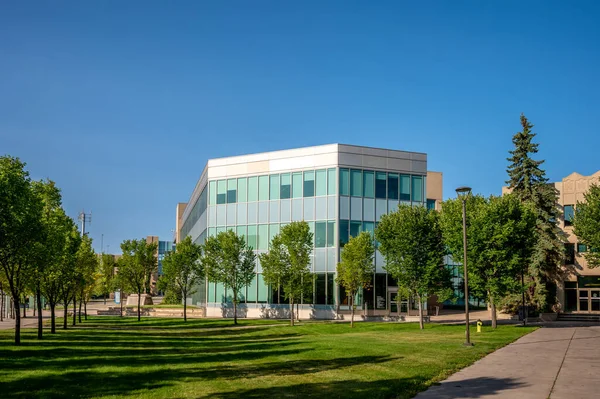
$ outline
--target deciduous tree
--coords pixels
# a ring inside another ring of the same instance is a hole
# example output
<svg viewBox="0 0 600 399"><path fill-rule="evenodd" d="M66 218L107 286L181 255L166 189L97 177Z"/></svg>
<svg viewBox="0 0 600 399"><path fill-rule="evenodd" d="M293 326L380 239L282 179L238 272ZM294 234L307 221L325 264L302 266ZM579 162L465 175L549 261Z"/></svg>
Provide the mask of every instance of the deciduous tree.
<svg viewBox="0 0 600 399"><path fill-rule="evenodd" d="M141 321L141 294L145 292L149 289L148 284L152 275L158 267L156 253L158 243L148 243L143 239L138 240L126 240L121 244L122 256L118 262L118 275L123 283L125 288L131 292L136 292L138 296L138 321Z"/></svg>
<svg viewBox="0 0 600 399"><path fill-rule="evenodd" d="M269 285L282 287L285 298L289 300L290 306L290 324L294 326L294 303L301 298L306 289L306 282L311 280L311 273L309 267L313 243L313 235L310 231L308 223L303 221L291 223L282 227L280 233L273 237L269 247L269 252L259 255L262 268L264 281Z"/></svg>
<svg viewBox="0 0 600 399"><path fill-rule="evenodd" d="M439 214L435 211L430 211L423 207L413 207L405 205L399 205L398 210L383 216L375 232L376 239L380 243L379 249L386 260L385 270L398 281L398 286L410 293L412 297L418 301L419 309L420 328L423 329L423 319L422 302L435 293L440 301L451 296L451 282L449 273L443 264L445 249L442 238L442 232L439 221Z"/></svg>
<svg viewBox="0 0 600 399"><path fill-rule="evenodd" d="M341 261L337 266L337 283L344 287L351 299L351 327L353 327L354 316L355 312L354 299L359 290L367 287L372 281L375 270L373 261L375 250L372 235L367 232L361 232L358 236L350 238L349 242L344 246L341 252Z"/></svg>
<svg viewBox="0 0 600 399"><path fill-rule="evenodd" d="M574 232L580 242L587 246L587 250L584 254L590 268L600 267L600 185L596 184L592 184L588 192L584 194L584 202L578 202L573 220Z"/></svg>

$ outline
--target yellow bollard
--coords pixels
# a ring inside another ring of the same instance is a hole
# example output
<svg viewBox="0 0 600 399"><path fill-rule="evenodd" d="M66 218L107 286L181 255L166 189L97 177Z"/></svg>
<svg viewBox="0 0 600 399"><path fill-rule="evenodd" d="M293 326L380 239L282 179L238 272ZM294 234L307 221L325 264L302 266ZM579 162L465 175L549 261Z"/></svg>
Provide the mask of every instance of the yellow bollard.
<svg viewBox="0 0 600 399"><path fill-rule="evenodd" d="M477 332L479 333L481 332L482 322L480 319L478 319L477 324Z"/></svg>

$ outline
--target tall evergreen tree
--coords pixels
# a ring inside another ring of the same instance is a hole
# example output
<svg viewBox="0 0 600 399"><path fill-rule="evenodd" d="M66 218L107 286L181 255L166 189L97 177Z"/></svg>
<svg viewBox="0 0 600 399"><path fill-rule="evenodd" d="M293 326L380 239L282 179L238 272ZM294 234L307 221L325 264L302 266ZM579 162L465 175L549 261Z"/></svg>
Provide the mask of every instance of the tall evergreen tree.
<svg viewBox="0 0 600 399"><path fill-rule="evenodd" d="M556 298L549 288L554 286L561 275L564 246L564 241L562 233L558 225L560 211L557 200L558 193L554 186L549 184L544 170L540 167L545 161L532 159L530 155L538 153L539 144L532 142L536 135L532 130L533 126L522 113L520 119L523 130L515 134L512 140L515 147L510 153L511 157L507 158L510 164L507 170L509 177L507 184L517 198L522 202L532 205L536 213L536 235L537 241L528 265L524 265L523 271L527 279L529 303L543 310L547 309L556 302Z"/></svg>

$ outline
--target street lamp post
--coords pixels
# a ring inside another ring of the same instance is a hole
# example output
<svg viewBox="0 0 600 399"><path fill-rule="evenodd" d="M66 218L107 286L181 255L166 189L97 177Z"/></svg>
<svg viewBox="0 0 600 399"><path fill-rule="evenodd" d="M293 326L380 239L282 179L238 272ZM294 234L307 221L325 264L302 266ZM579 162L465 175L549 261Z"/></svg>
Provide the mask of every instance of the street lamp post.
<svg viewBox="0 0 600 399"><path fill-rule="evenodd" d="M471 191L470 187L463 186L456 189L457 194L462 200L462 211L463 233L463 258L464 290L465 300L466 340L464 344L466 346L472 346L470 339L469 304L468 282L467 259L467 244L466 221L466 200Z"/></svg>

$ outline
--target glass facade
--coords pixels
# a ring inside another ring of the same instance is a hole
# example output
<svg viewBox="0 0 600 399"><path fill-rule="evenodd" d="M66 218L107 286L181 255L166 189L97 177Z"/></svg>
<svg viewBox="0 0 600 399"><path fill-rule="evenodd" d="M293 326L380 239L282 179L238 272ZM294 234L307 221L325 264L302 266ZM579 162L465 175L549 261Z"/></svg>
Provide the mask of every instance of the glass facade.
<svg viewBox="0 0 600 399"><path fill-rule="evenodd" d="M186 219L181 230L181 236L190 235L201 244L207 236L213 236L229 228L244 236L249 246L259 253L268 251L270 242L283 226L293 221L307 221L314 236L310 268L313 274L312 293L307 293L301 303L319 306L331 306L338 305L340 310L348 309L349 300L344 290L335 283L335 272L341 249L351 237L365 230L373 235L379 219L384 215L396 209L399 204L418 206L427 206L425 176L421 175L354 168L324 168L290 170L286 172L218 179L208 181ZM374 262L376 271L369 287L358 293L354 303L366 309L385 310L390 306L389 288L396 283L385 273L383 256L377 250ZM244 290L242 302L249 304L285 304L284 296L276 287L270 287L265 284L260 263L257 258L256 276L250 285ZM225 286L207 281L201 292L206 297L199 301L216 304L232 302L232 294Z"/></svg>

